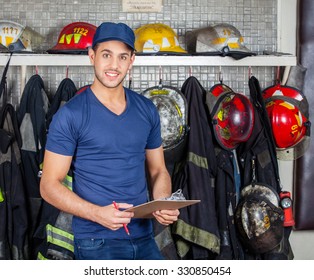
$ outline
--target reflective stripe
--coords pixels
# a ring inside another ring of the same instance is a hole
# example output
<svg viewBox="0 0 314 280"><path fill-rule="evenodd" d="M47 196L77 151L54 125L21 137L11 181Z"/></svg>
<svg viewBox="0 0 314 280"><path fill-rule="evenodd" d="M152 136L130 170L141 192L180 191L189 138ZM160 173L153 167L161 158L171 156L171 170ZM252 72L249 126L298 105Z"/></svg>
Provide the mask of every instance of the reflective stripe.
<svg viewBox="0 0 314 280"><path fill-rule="evenodd" d="M73 234L71 234L67 232L52 226L53 225L47 224L46 228L47 234L47 241L51 243L66 249L72 252L74 252L74 241L73 243L74 238Z"/></svg>
<svg viewBox="0 0 314 280"><path fill-rule="evenodd" d="M174 174L177 174L183 167L186 162L190 162L197 166L201 168L208 169L208 162L206 157L202 157L194 153L190 152L189 152L187 156L187 159L183 161L178 163L175 165Z"/></svg>
<svg viewBox="0 0 314 280"><path fill-rule="evenodd" d="M192 162L193 163L197 166L203 168L208 169L208 164L207 159L206 157L202 157L194 153L190 152L188 154L188 161Z"/></svg>
<svg viewBox="0 0 314 280"><path fill-rule="evenodd" d="M49 259L45 257L40 253L42 252L38 252L37 256L37 260L47 260Z"/></svg>
<svg viewBox="0 0 314 280"><path fill-rule="evenodd" d="M63 181L62 184L68 188L68 189L72 190L72 186L73 178L71 176L67 175L66 176Z"/></svg>
<svg viewBox="0 0 314 280"><path fill-rule="evenodd" d="M4 201L4 196L0 187L0 203Z"/></svg>
<svg viewBox="0 0 314 280"><path fill-rule="evenodd" d="M215 235L209 232L193 226L187 223L180 219L173 225L172 232L182 237L185 240L178 240L176 243L178 255L183 258L187 253L189 249L189 242L193 243L212 251L213 252L219 254L220 252L220 239Z"/></svg>

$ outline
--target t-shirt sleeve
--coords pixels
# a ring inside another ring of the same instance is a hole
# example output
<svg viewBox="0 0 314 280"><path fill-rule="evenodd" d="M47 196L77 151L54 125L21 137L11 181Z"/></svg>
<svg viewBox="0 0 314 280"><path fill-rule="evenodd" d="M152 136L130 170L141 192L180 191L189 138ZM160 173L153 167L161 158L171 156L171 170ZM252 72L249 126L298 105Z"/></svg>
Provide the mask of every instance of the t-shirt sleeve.
<svg viewBox="0 0 314 280"><path fill-rule="evenodd" d="M74 117L73 115L64 105L53 117L52 121L49 127L49 130L47 135L46 150L56 153L68 156L73 156L76 148L77 138L77 129L75 128L75 124L77 121L73 123Z"/></svg>
<svg viewBox="0 0 314 280"><path fill-rule="evenodd" d="M146 149L153 149L158 148L162 145L161 130L160 121L160 117L157 109L153 103L152 104L152 128L147 142Z"/></svg>

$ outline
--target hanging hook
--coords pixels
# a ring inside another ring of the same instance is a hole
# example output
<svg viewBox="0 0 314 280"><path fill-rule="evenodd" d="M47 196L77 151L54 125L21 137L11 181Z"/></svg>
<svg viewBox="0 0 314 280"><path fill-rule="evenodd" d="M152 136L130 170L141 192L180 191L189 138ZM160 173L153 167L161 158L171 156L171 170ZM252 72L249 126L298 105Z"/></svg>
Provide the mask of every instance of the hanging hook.
<svg viewBox="0 0 314 280"><path fill-rule="evenodd" d="M250 65L248 68L248 78L249 80L252 76L252 68Z"/></svg>
<svg viewBox="0 0 314 280"><path fill-rule="evenodd" d="M219 66L219 74L218 78L220 83L222 84L223 83L223 79L222 68L223 67Z"/></svg>
<svg viewBox="0 0 314 280"><path fill-rule="evenodd" d="M189 69L189 75L191 78L192 74L192 66L190 64Z"/></svg>
<svg viewBox="0 0 314 280"><path fill-rule="evenodd" d="M66 69L66 78L68 78L69 70L69 66L67 64Z"/></svg>
<svg viewBox="0 0 314 280"><path fill-rule="evenodd" d="M163 86L162 83L162 68L160 64L159 69L159 85L158 86L160 90Z"/></svg>
<svg viewBox="0 0 314 280"><path fill-rule="evenodd" d="M276 73L276 84L278 84L279 86L280 82L280 66L277 66Z"/></svg>
<svg viewBox="0 0 314 280"><path fill-rule="evenodd" d="M129 83L128 88L131 89L132 85L132 69L129 69L128 72L129 79Z"/></svg>
<svg viewBox="0 0 314 280"><path fill-rule="evenodd" d="M37 76L39 72L38 69L38 65L35 66L35 72Z"/></svg>

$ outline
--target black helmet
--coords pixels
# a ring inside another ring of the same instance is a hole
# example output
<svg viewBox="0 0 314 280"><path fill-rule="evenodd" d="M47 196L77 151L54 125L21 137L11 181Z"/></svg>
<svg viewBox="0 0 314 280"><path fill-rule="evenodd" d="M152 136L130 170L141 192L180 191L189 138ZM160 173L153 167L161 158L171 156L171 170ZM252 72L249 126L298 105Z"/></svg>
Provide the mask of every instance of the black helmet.
<svg viewBox="0 0 314 280"><path fill-rule="evenodd" d="M187 132L187 102L185 97L178 89L168 86L157 86L146 89L142 94L148 98L154 103L158 110L160 117L161 127L162 145L165 151L177 147L185 139Z"/></svg>
<svg viewBox="0 0 314 280"><path fill-rule="evenodd" d="M253 184L245 187L241 192L241 198L237 206L235 217L235 221L239 232L240 239L245 247L253 253L265 253L275 248L282 241L284 228L283 225L284 215L283 211L279 206L279 196L271 187L260 184Z"/></svg>

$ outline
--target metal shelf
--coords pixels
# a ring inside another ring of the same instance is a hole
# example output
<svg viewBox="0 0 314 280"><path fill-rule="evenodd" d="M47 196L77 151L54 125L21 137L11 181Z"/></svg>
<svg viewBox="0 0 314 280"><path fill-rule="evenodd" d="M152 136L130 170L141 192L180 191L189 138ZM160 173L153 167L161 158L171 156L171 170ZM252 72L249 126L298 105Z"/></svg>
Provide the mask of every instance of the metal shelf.
<svg viewBox="0 0 314 280"><path fill-rule="evenodd" d="M230 57L210 56L188 56L190 55L182 56L143 56L137 55L133 66L295 66L297 63L296 57L292 55L284 55L280 56L268 55L263 55L247 57L239 60L236 60ZM18 53L20 54L13 54L10 64L12 66L91 66L88 55L48 54ZM8 60L9 54L3 52L0 56L0 65L5 65Z"/></svg>

